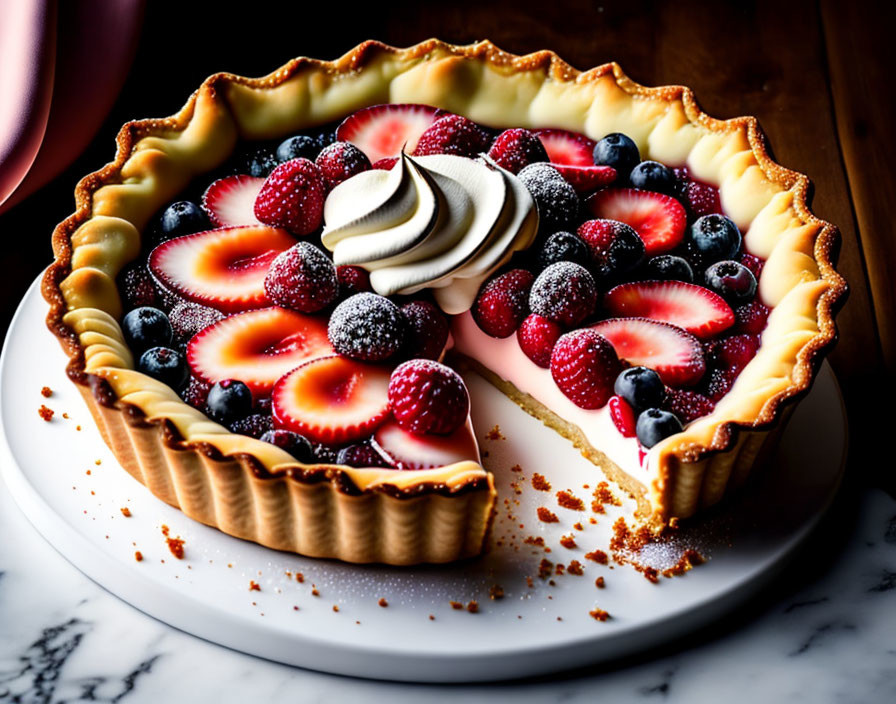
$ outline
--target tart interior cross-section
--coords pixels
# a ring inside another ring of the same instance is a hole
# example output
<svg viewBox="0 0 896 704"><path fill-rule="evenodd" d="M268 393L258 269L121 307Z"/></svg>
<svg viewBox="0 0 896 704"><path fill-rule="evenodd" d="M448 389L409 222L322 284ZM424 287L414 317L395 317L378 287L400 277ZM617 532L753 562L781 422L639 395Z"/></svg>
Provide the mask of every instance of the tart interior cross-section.
<svg viewBox="0 0 896 704"><path fill-rule="evenodd" d="M467 387L455 368L474 368L524 409L566 437L638 501L639 517L655 529L717 502L746 477L780 416L779 401L806 391L820 350L833 339L832 323L817 316L821 298L844 286L817 249L826 224L807 219L803 179L776 190L770 177L793 178L762 153L722 136L710 145L677 148L672 128L646 130L633 113L631 130L561 129L544 116L542 128L508 110L465 114L448 99L370 105L290 131L257 127L302 73L301 63L260 83L224 76L211 96L199 91L172 125L149 121L120 138L117 164L83 182L79 211L56 230L57 261L45 279L51 326L73 351L70 371L120 462L156 494L204 523L272 547L360 562L446 561L479 553L484 546L496 499L492 478L481 466ZM366 44L354 52L353 71L377 52L411 76L413 65L439 67L438 54L491 71L496 55L435 43L425 55ZM138 234L104 263L117 281L111 296L78 263L102 255L101 236L130 226ZM121 189L147 173L152 198ZM183 166L173 193L153 183ZM236 118L218 115L220 95L228 96ZM310 72L323 66L355 76L339 63L310 62ZM594 78L616 87L619 78L605 71ZM233 136L217 122L242 119ZM518 64L516 75L546 71ZM715 139L713 130L681 119Z"/></svg>

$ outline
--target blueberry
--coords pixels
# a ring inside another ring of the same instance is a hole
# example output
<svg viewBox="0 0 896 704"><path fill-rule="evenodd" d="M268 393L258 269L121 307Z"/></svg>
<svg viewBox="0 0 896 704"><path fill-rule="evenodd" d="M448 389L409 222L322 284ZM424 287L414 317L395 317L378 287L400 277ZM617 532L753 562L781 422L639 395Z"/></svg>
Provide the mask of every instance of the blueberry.
<svg viewBox="0 0 896 704"><path fill-rule="evenodd" d="M135 355L140 355L151 347L166 347L171 344L173 337L172 327L165 313L155 307L144 306L132 310L124 316L121 326L125 341Z"/></svg>
<svg viewBox="0 0 896 704"><path fill-rule="evenodd" d="M190 201L178 201L168 206L161 215L158 226L158 239L159 243L178 237L210 229L211 225L203 210L196 204Z"/></svg>
<svg viewBox="0 0 896 704"><path fill-rule="evenodd" d="M280 163L274 151L268 147L258 147L245 156L242 166L242 171L254 177L261 177L266 178L273 170Z"/></svg>
<svg viewBox="0 0 896 704"><path fill-rule="evenodd" d="M620 177L627 175L640 161L640 155L637 145L626 135L619 133L614 133L606 136L595 144L593 152L593 157L595 165L608 165L615 169Z"/></svg>
<svg viewBox="0 0 896 704"><path fill-rule="evenodd" d="M320 152L320 147L315 139L306 135L296 135L285 140L277 147L276 154L278 161L282 163L297 158L305 158L313 161Z"/></svg>
<svg viewBox="0 0 896 704"><path fill-rule="evenodd" d="M251 390L244 382L232 379L225 379L212 385L207 396L206 409L210 418L224 425L229 425L248 416L252 412L253 400Z"/></svg>
<svg viewBox="0 0 896 704"><path fill-rule="evenodd" d="M581 237L572 233L561 231L550 235L542 246L537 255L538 268L543 269L552 264L561 261L570 261L588 267L591 262L590 249Z"/></svg>
<svg viewBox="0 0 896 704"><path fill-rule="evenodd" d="M332 312L328 326L328 337L335 350L346 357L362 361L383 361L395 355L403 347L406 330L406 324L400 309L390 300L382 296L369 292L362 292L354 295L341 302Z"/></svg>
<svg viewBox="0 0 896 704"><path fill-rule="evenodd" d="M661 163L654 161L642 161L634 167L630 173L629 179L632 186L638 189L657 192L669 195L674 192L676 185L676 179L674 173Z"/></svg>
<svg viewBox="0 0 896 704"><path fill-rule="evenodd" d="M733 259L741 249L742 239L740 231L732 220L726 216L719 214L709 214L699 218L691 225L686 234L686 251L691 261L698 269L703 269L717 261Z"/></svg>
<svg viewBox="0 0 896 704"><path fill-rule="evenodd" d="M653 280L676 281L680 281L690 283L694 283L694 273L692 268L685 258L673 255L665 254L656 256L647 261L644 269L644 273L646 277Z"/></svg>
<svg viewBox="0 0 896 704"><path fill-rule="evenodd" d="M706 269L705 280L708 287L723 297L726 301L735 306L749 302L755 296L757 288L757 280L751 271L746 267L738 262L730 260L716 262Z"/></svg>
<svg viewBox="0 0 896 704"><path fill-rule="evenodd" d="M644 448L651 448L662 440L683 430L681 422L673 413L657 408L652 408L642 412L638 417L636 424L636 434L639 441Z"/></svg>
<svg viewBox="0 0 896 704"><path fill-rule="evenodd" d="M156 346L145 351L139 359L138 370L179 391L189 379L189 371L184 356L176 350L163 346Z"/></svg>
<svg viewBox="0 0 896 704"><path fill-rule="evenodd" d="M658 373L652 369L642 366L636 366L624 370L617 377L614 384L614 392L628 402L636 412L661 406L664 402L666 397L666 389Z"/></svg>
<svg viewBox="0 0 896 704"><path fill-rule="evenodd" d="M260 440L274 445L284 450L289 453L299 462L305 464L310 464L315 462L317 458L312 445L308 439L303 436L292 431L281 429L277 429L268 431L261 435Z"/></svg>

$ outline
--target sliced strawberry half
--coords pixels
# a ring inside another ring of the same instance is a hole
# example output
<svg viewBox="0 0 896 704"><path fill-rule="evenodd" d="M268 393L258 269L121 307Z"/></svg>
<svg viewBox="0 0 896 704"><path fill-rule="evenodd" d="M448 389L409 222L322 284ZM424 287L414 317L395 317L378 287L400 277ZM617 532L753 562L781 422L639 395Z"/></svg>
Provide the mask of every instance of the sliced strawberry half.
<svg viewBox="0 0 896 704"><path fill-rule="evenodd" d="M338 355L333 355L312 360L293 370L277 381L272 395L274 427L287 429L300 434L315 442L334 444L348 443L370 435L390 414L388 394L390 370L385 367L357 362Z"/></svg>
<svg viewBox="0 0 896 704"><path fill-rule="evenodd" d="M610 318L590 327L607 339L614 347L618 356L634 366L646 366L656 371L666 385L673 387L691 386L700 381L706 370L705 362L700 343L695 337L679 327L669 324L641 318Z"/></svg>
<svg viewBox="0 0 896 704"><path fill-rule="evenodd" d="M731 327L735 321L735 315L730 307L721 296L701 286L679 281L642 281L621 284L610 290L604 297L604 306L611 315L622 317L641 317L666 322L680 327L701 339L707 339Z"/></svg>
<svg viewBox="0 0 896 704"><path fill-rule="evenodd" d="M539 129L533 131L542 142L553 166L560 165L583 166L594 166L593 151L596 143L582 134L560 129Z"/></svg>
<svg viewBox="0 0 896 704"><path fill-rule="evenodd" d="M621 221L633 227L645 244L646 256L650 257L673 250L683 241L687 220L685 209L675 198L656 192L625 188L626 189L611 189L597 192L585 202L585 207L595 218Z"/></svg>
<svg viewBox="0 0 896 704"><path fill-rule="evenodd" d="M588 192L609 184L616 180L617 174L615 169L609 166L599 165L583 166L552 163L551 164L576 191L580 193Z"/></svg>
<svg viewBox="0 0 896 704"><path fill-rule="evenodd" d="M284 230L261 225L217 229L186 236L167 241L155 248L150 254L148 262L150 271L162 288L182 298L227 312L237 312L271 305L264 291L264 281L268 268L277 255L296 244L296 240Z"/></svg>
<svg viewBox="0 0 896 704"><path fill-rule="evenodd" d="M400 469L412 470L439 467L467 460L479 462L478 446L468 423L464 423L450 435L416 435L401 428L395 420L391 419L378 428L374 434L371 443L387 462Z"/></svg>
<svg viewBox="0 0 896 704"><path fill-rule="evenodd" d="M238 379L249 386L256 398L268 395L278 379L291 370L312 359L332 355L334 351L328 340L326 322L320 318L276 307L249 311L226 318L203 330L191 339L187 347L187 360L194 375L209 383L227 379Z"/></svg>
<svg viewBox="0 0 896 704"><path fill-rule="evenodd" d="M245 175L233 175L215 181L209 186L203 195L201 205L213 223L218 226L223 227L261 224L254 214L254 204L264 182L264 178Z"/></svg>
<svg viewBox="0 0 896 704"><path fill-rule="evenodd" d="M419 104L386 104L372 106L355 112L343 121L336 130L336 140L350 142L361 149L368 157L372 164L384 158L397 156L403 148L408 153L412 153L420 136L435 120L439 111L431 106Z"/></svg>

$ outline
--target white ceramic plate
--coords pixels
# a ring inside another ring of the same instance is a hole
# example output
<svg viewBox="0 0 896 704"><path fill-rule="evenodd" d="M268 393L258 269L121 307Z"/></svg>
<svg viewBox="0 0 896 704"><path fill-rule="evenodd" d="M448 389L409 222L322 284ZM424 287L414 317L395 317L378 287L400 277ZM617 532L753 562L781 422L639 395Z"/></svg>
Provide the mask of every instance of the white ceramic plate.
<svg viewBox="0 0 896 704"><path fill-rule="evenodd" d="M846 447L845 416L835 379L827 366L789 424L775 459L751 490L716 514L682 530L674 543L653 547L640 556L642 563L667 568L688 546L698 549L709 561L681 577L663 578L655 585L630 566L604 566L583 558L585 551L608 548L613 521L631 510L631 501L592 515L590 491L604 477L566 442L475 375L467 377L486 466L496 474L500 494L494 548L486 557L456 565L403 569L312 560L247 543L197 523L157 499L119 467L99 435L79 395L64 373L65 357L43 322L47 308L35 284L25 297L9 331L0 366L3 475L18 504L45 538L80 570L128 603L177 628L250 654L323 671L375 678L437 682L478 681L536 675L607 660L654 646L721 617L772 577L817 521L839 483ZM568 564L573 558L584 564L584 574L538 578L541 559ZM590 508L583 512L560 508L554 493L567 488ZM162 524L185 541L185 559L174 559L162 534ZM553 492L535 491L529 481L536 470L553 484ZM559 524L545 524L535 517L541 505L558 514ZM466 603L478 601L479 613L454 609L450 602ZM43 402L57 413L49 424L36 411ZM588 615L596 606L612 616L602 623ZM558 540L573 533L578 547L567 550ZM524 542L529 537L543 538L551 552ZM491 601L489 591L496 584L503 588L504 598ZM505 440L483 437L497 423ZM39 392L44 385L54 390L47 400ZM594 580L603 576L607 587L598 590Z"/></svg>

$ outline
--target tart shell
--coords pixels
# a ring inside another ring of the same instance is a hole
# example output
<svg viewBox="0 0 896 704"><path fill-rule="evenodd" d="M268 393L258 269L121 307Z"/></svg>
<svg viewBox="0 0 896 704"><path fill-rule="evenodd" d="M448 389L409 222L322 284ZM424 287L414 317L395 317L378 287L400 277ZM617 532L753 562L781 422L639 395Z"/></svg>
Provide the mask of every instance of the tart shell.
<svg viewBox="0 0 896 704"><path fill-rule="evenodd" d="M115 281L118 272L140 253L140 235L154 214L198 176L224 163L240 139L272 139L339 119L364 106L387 102L427 103L493 126L560 127L598 138L616 130L632 136L644 156L672 165L687 165L694 176L719 187L724 209L744 231L747 249L767 260L758 294L773 310L758 353L714 412L650 449L653 477L646 485L631 481L597 454L592 458L638 498L640 515L655 528L716 503L747 479L798 399L807 392L824 355L837 338L833 315L846 297L846 284L833 267L839 232L809 212L809 178L774 163L755 117L716 120L701 112L690 89L679 86L648 88L631 81L614 62L580 73L547 50L524 56L510 55L486 41L463 47L430 40L403 50L368 41L333 62L299 58L258 80L222 73L209 77L174 117L127 122L118 134L116 160L82 179L75 190L76 211L53 232L54 261L44 276L42 291L51 308L46 321L69 357L68 374L80 390L106 441L124 467L154 493L191 517L238 537L311 556L394 564L450 561L477 555L486 547L496 499L492 477L473 461L417 472L298 464L279 448L230 432L180 400L172 389L136 371L118 324L123 310ZM575 441L575 428L553 426Z"/></svg>

